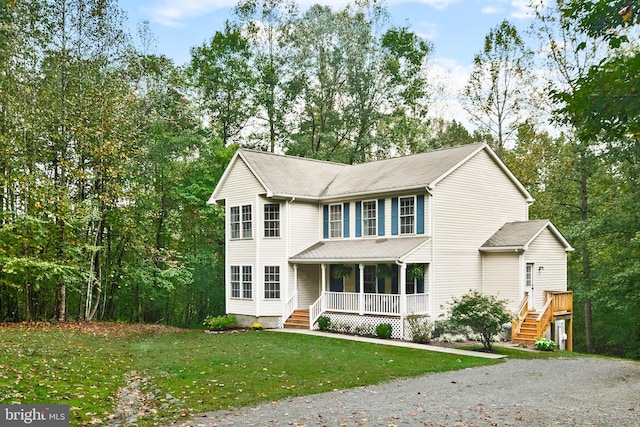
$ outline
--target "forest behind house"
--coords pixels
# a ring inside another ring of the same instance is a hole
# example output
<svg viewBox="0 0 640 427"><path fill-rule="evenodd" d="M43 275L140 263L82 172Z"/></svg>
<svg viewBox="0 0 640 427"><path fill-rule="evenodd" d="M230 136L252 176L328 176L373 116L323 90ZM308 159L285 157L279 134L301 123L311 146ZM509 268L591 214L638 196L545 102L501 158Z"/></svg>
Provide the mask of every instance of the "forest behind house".
<svg viewBox="0 0 640 427"><path fill-rule="evenodd" d="M456 118L436 115L433 101L448 95L446 83L435 81L430 60L436 47L407 27L393 27L386 4L371 0L357 0L341 10L318 5L303 10L289 0L239 0L229 21L198 46L193 46L188 64L177 64L155 49L154 37L145 21L130 35L127 18L115 0L0 0L0 322L102 320L192 326L201 324L205 316L224 314L224 209L205 204L237 146L351 164L468 143L488 142L535 197L530 219L552 219L575 249L569 256L568 286L574 293L574 350L640 359L640 64L639 13L623 1L533 1L534 25L521 31L508 21L488 30L483 46L473 59L473 71L458 97L475 128L468 130Z"/></svg>

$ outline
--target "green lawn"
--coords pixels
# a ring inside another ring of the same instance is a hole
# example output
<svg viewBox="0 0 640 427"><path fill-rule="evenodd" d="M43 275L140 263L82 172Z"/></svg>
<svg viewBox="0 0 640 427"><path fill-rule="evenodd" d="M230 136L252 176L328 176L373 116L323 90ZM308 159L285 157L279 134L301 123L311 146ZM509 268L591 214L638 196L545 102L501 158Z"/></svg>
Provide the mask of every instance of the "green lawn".
<svg viewBox="0 0 640 427"><path fill-rule="evenodd" d="M87 425L100 421L106 423L115 406L117 389L125 384L125 376L133 372L143 379L142 392L154 394L149 403L154 409L139 421L141 426L159 424L200 412L254 404L283 398L366 385L420 374L492 364L499 361L337 339L264 331L211 334L195 331L95 323L85 327L18 326L0 327L0 391L0 404L21 403L61 403L71 405L71 426Z"/></svg>

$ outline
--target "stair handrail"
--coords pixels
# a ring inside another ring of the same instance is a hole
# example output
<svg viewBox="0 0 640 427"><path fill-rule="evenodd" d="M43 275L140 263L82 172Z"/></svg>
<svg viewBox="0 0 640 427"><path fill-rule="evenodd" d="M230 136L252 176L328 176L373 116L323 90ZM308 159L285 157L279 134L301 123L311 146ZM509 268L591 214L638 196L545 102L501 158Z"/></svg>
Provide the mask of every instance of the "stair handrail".
<svg viewBox="0 0 640 427"><path fill-rule="evenodd" d="M529 295L526 291L522 300L516 312L516 317L512 324L511 339L514 340L514 339L520 331L528 310Z"/></svg>
<svg viewBox="0 0 640 427"><path fill-rule="evenodd" d="M550 325L554 310L553 309L554 303L553 305L554 298L548 298L543 308L540 313L537 317L536 321L537 331L537 338L541 337Z"/></svg>
<svg viewBox="0 0 640 427"><path fill-rule="evenodd" d="M285 321L292 315L295 310L297 303L296 303L298 295L297 290L296 290L283 306L283 309L281 321L281 322L283 326Z"/></svg>

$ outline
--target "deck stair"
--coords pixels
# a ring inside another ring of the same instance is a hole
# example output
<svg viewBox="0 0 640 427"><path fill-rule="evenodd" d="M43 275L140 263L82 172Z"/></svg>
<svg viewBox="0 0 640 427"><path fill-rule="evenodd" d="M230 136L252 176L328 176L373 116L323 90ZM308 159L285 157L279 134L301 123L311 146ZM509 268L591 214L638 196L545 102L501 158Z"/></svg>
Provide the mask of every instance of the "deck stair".
<svg viewBox="0 0 640 427"><path fill-rule="evenodd" d="M537 320L539 313L532 310L527 312L519 329L514 332L512 339L514 343L530 344L534 344L538 338L538 329Z"/></svg>
<svg viewBox="0 0 640 427"><path fill-rule="evenodd" d="M284 328L293 329L310 329L310 319L309 310L295 310L292 314L286 321L284 324Z"/></svg>

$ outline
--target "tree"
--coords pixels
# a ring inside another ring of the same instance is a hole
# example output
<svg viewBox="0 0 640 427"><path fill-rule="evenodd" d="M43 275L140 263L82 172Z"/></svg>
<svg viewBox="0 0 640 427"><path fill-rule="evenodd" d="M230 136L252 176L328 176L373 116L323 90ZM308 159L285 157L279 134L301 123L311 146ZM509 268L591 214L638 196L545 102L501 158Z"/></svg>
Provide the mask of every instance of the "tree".
<svg viewBox="0 0 640 427"><path fill-rule="evenodd" d="M462 93L465 108L482 131L491 131L495 138L494 150L502 157L507 143L512 140L519 125L524 123L533 88L532 61L533 52L527 47L514 26L505 20L486 35L483 50L474 56L474 68Z"/></svg>
<svg viewBox="0 0 640 427"><path fill-rule="evenodd" d="M469 327L475 333L480 335L485 350L491 351L493 338L503 330L503 325L511 322L515 316L506 309L507 300L499 300L493 295L485 296L476 290L472 290L459 298L453 298L450 309L449 318L453 326L462 327Z"/></svg>
<svg viewBox="0 0 640 427"><path fill-rule="evenodd" d="M226 146L238 140L239 135L255 112L255 90L256 80L253 74L254 70L250 68L251 53L248 41L244 39L239 29L226 22L224 31L218 31L209 42L199 47L193 48L191 52L192 57L189 71L192 76L194 85L198 91L205 110L208 114L208 121L213 132L218 135Z"/></svg>
<svg viewBox="0 0 640 427"><path fill-rule="evenodd" d="M395 149L415 148L424 135L426 110L427 87L424 67L431 48L429 44L405 28L388 28L386 10L374 2L362 1L338 11L317 5L312 7L299 19L292 23L290 35L291 78L287 83L287 98L296 105L286 149L289 154L350 163L362 162L378 156L383 157Z"/></svg>

